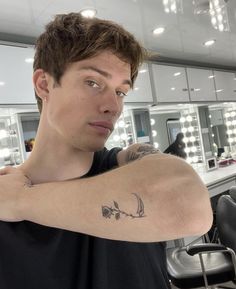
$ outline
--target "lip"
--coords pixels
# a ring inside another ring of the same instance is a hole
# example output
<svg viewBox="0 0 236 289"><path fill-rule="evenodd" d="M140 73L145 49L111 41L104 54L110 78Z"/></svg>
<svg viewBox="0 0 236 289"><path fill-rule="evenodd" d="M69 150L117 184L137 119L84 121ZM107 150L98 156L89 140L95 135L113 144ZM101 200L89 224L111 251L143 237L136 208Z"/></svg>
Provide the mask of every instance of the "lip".
<svg viewBox="0 0 236 289"><path fill-rule="evenodd" d="M109 130L110 132L113 131L114 127L112 123L107 121L98 121L94 122L90 122L89 125L94 126L92 127L99 128Z"/></svg>

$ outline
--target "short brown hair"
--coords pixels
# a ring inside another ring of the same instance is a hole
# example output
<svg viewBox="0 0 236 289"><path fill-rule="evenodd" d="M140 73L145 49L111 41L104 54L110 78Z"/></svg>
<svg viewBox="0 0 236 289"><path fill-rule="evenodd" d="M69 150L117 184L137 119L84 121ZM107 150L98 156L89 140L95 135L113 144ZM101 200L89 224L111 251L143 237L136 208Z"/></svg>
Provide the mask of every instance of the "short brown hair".
<svg viewBox="0 0 236 289"><path fill-rule="evenodd" d="M121 59L131 65L131 80L133 84L137 76L139 67L146 56L146 51L138 42L135 37L119 25L111 21L98 19L99 18L85 18L78 13L70 13L66 14L56 15L55 19L48 24L44 33L40 35L36 43L36 50L34 62L34 71L39 68L50 74L54 79L56 83L60 84L60 80L68 65L74 62L95 56L105 50L109 50ZM41 113L42 105L42 100L36 95L39 110Z"/></svg>

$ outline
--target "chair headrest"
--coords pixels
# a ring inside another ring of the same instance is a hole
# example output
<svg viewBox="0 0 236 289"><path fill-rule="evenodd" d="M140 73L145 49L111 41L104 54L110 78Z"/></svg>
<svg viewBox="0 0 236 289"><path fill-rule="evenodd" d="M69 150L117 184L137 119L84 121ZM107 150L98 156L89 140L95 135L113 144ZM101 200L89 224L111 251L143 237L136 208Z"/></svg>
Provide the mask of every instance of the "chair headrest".
<svg viewBox="0 0 236 289"><path fill-rule="evenodd" d="M236 202L236 186L234 186L230 188L229 193L232 199Z"/></svg>

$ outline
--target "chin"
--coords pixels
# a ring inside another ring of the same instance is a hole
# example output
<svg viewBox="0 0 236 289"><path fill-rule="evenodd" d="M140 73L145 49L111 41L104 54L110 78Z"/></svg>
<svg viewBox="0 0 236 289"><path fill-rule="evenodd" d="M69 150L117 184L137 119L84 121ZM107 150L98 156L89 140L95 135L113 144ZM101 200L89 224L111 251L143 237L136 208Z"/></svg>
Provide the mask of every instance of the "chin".
<svg viewBox="0 0 236 289"><path fill-rule="evenodd" d="M91 152L95 152L99 151L103 149L105 145L104 143L100 144L96 143L97 144L91 144L91 143L87 145L84 149L84 151Z"/></svg>

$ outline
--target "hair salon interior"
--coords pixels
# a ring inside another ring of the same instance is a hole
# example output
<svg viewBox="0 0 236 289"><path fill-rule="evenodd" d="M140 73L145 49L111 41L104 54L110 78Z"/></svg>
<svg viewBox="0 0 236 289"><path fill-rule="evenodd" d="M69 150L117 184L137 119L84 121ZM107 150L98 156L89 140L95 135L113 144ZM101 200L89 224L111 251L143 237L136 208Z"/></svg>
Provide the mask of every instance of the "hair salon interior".
<svg viewBox="0 0 236 289"><path fill-rule="evenodd" d="M221 283L222 288L236 288L234 281L236 272L234 253L236 249L236 214L236 195L234 186L236 186L236 0L70 0L40 0L0 0L0 166L17 165L24 161L33 149L39 118L32 82L34 47L35 40L55 14L75 11L83 13L83 17L97 17L112 20L122 25L135 36L149 52L150 58L141 67L133 90L124 99L124 110L115 129L106 144L107 148L118 146L125 148L135 142L152 144L163 152L174 142L178 134L182 133L181 145L184 159L195 169L207 187L211 198L214 215L214 224L208 235L175 240L168 242L168 271L174 288L207 288Z"/></svg>

